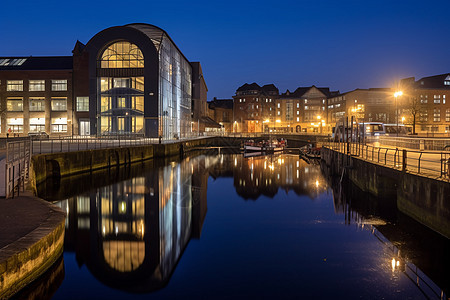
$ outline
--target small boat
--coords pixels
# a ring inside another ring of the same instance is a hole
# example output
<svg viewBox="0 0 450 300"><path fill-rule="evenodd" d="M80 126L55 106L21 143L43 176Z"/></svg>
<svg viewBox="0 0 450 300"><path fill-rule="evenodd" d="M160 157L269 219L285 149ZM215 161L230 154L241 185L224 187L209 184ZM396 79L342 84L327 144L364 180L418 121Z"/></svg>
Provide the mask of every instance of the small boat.
<svg viewBox="0 0 450 300"><path fill-rule="evenodd" d="M303 156L307 157L309 159L320 159L321 157L321 147L313 147L311 144L300 148L300 155Z"/></svg>
<svg viewBox="0 0 450 300"><path fill-rule="evenodd" d="M252 151L270 153L276 152L283 151L286 146L286 141L282 139L281 142L276 139L272 140L256 142L253 140L247 140L244 144L244 151L247 152L254 152Z"/></svg>

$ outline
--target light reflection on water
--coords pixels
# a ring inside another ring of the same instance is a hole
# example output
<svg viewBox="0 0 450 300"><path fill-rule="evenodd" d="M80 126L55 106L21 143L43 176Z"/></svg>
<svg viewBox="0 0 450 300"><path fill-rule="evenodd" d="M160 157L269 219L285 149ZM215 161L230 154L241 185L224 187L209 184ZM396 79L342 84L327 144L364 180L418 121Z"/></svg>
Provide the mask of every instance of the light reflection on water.
<svg viewBox="0 0 450 300"><path fill-rule="evenodd" d="M106 297L113 298L136 297L136 293L151 294L156 297L235 297L312 297L415 298L440 296L441 288L414 264L419 259L410 254L418 248L400 253L400 247L408 248L408 242L398 237L396 221L395 205L368 200L352 191L344 191L340 188L331 188L318 165L310 165L293 155L265 156L245 158L241 155L222 154L213 156L202 155L159 166L154 161L120 176L115 173L115 184L96 187L94 181L88 191L80 192L75 196L55 203L67 212L65 248L66 277L54 298L63 298L72 292L79 297ZM442 285L449 273L439 274L449 263L445 257L443 269L432 270L433 279ZM448 250L448 241L439 240L440 246ZM420 255L436 255L420 248ZM86 286L80 282L93 277ZM53 194L64 195L63 190L57 190ZM61 183L61 189L73 184ZM395 246L386 236L394 240Z"/></svg>

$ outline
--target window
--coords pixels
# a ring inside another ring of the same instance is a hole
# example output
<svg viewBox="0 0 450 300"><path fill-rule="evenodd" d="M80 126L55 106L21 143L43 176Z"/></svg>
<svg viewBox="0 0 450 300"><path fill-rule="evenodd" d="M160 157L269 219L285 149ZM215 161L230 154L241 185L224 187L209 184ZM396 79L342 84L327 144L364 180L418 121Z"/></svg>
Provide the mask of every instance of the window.
<svg viewBox="0 0 450 300"><path fill-rule="evenodd" d="M281 114L279 110L277 113L279 116Z"/></svg>
<svg viewBox="0 0 450 300"><path fill-rule="evenodd" d="M298 123L299 121L299 117L298 116L296 120L297 120Z"/></svg>
<svg viewBox="0 0 450 300"><path fill-rule="evenodd" d="M52 85L51 90L54 91L67 91L67 80L52 80Z"/></svg>
<svg viewBox="0 0 450 300"><path fill-rule="evenodd" d="M450 109L448 109L450 108L446 109L446 117L445 118L446 122L450 122Z"/></svg>
<svg viewBox="0 0 450 300"><path fill-rule="evenodd" d="M420 95L420 103L425 104L428 102L427 95L423 96L425 95Z"/></svg>
<svg viewBox="0 0 450 300"><path fill-rule="evenodd" d="M297 115L299 115L299 110L297 110Z"/></svg>
<svg viewBox="0 0 450 300"><path fill-rule="evenodd" d="M29 119L30 127L29 131L32 132L45 132L45 118L31 118Z"/></svg>
<svg viewBox="0 0 450 300"><path fill-rule="evenodd" d="M126 101L125 97L118 97L117 100L117 107L120 108L126 108Z"/></svg>
<svg viewBox="0 0 450 300"><path fill-rule="evenodd" d="M277 103L277 108L280 108L280 103Z"/></svg>
<svg viewBox="0 0 450 300"><path fill-rule="evenodd" d="M440 122L440 109L434 109L433 116L433 121L436 122Z"/></svg>
<svg viewBox="0 0 450 300"><path fill-rule="evenodd" d="M296 107L299 108L299 104L300 105L298 102Z"/></svg>
<svg viewBox="0 0 450 300"><path fill-rule="evenodd" d="M292 121L293 119L293 103L286 103L286 120L288 121Z"/></svg>
<svg viewBox="0 0 450 300"><path fill-rule="evenodd" d="M443 104L446 104L446 95L443 95Z"/></svg>
<svg viewBox="0 0 450 300"><path fill-rule="evenodd" d="M144 58L142 53L140 49L134 44L124 41L111 44L103 53L99 61L99 67L104 68L144 68Z"/></svg>
<svg viewBox="0 0 450 300"><path fill-rule="evenodd" d="M0 59L0 66L20 66L28 59L26 58L7 58L3 59Z"/></svg>
<svg viewBox="0 0 450 300"><path fill-rule="evenodd" d="M306 100L305 98L304 103L307 103L307 99Z"/></svg>
<svg viewBox="0 0 450 300"><path fill-rule="evenodd" d="M67 118L52 118L51 121L51 132L56 132L54 133L61 132L67 132Z"/></svg>
<svg viewBox="0 0 450 300"><path fill-rule="evenodd" d="M8 118L7 121L7 132L16 133L22 133L23 131L23 118Z"/></svg>
<svg viewBox="0 0 450 300"><path fill-rule="evenodd" d="M7 80L7 91L23 91L23 80Z"/></svg>
<svg viewBox="0 0 450 300"><path fill-rule="evenodd" d="M90 111L89 110L89 97L77 97L76 100L76 110L80 112Z"/></svg>
<svg viewBox="0 0 450 300"><path fill-rule="evenodd" d="M16 112L23 111L23 102L22 98L15 98L17 99L12 98L8 98L7 101L7 111Z"/></svg>
<svg viewBox="0 0 450 300"><path fill-rule="evenodd" d="M30 80L29 83L29 91L45 91L45 80Z"/></svg>
<svg viewBox="0 0 450 300"><path fill-rule="evenodd" d="M29 111L32 112L41 111L45 111L45 99L43 98L30 98L29 101Z"/></svg>
<svg viewBox="0 0 450 300"><path fill-rule="evenodd" d="M444 85L449 85L450 87L450 75L446 77L444 81Z"/></svg>
<svg viewBox="0 0 450 300"><path fill-rule="evenodd" d="M52 111L66 111L67 109L67 99L65 98L52 98L51 103L51 107Z"/></svg>
<svg viewBox="0 0 450 300"><path fill-rule="evenodd" d="M310 108L307 106L305 106L304 109L307 110Z"/></svg>
<svg viewBox="0 0 450 300"><path fill-rule="evenodd" d="M434 103L436 104L440 104L440 95L434 95Z"/></svg>
<svg viewBox="0 0 450 300"><path fill-rule="evenodd" d="M419 121L422 122L427 122L428 120L428 112L425 110L421 111L420 110L419 117Z"/></svg>

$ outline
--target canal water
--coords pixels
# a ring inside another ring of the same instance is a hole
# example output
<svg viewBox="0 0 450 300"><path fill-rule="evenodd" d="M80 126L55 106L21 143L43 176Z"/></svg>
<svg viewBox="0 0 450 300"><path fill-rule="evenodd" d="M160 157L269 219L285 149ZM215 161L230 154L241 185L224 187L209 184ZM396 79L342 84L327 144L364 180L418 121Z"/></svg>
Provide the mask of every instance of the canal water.
<svg viewBox="0 0 450 300"><path fill-rule="evenodd" d="M43 279L27 289L20 296L38 295L58 299L199 298L253 298L264 299L287 298L446 299L449 289L449 241L425 228L397 211L394 199L375 199L340 178L326 178L327 171L317 163L307 163L296 155L286 154L245 158L242 154L199 154L182 160L168 161L155 160L145 163L47 182L38 188L40 196L55 203L67 213L64 258Z"/></svg>

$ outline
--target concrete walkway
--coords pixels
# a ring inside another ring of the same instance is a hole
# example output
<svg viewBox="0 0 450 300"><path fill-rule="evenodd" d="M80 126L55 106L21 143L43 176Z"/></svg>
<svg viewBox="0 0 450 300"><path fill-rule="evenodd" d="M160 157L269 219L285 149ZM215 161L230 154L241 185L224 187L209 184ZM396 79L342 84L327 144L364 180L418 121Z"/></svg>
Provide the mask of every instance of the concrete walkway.
<svg viewBox="0 0 450 300"><path fill-rule="evenodd" d="M26 192L19 197L11 199L0 199L0 299L8 298L43 274L62 254L64 235L65 213L55 206L43 200L33 196L30 192Z"/></svg>

